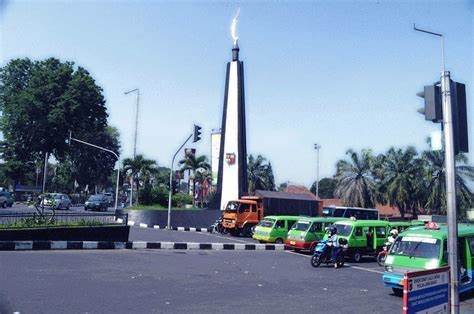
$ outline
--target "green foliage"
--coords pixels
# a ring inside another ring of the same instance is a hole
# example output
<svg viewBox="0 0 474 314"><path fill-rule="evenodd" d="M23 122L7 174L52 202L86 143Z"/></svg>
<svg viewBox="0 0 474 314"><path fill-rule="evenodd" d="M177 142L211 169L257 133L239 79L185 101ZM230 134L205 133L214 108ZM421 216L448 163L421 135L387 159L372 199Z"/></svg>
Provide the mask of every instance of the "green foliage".
<svg viewBox="0 0 474 314"><path fill-rule="evenodd" d="M273 171L272 166L270 162L267 163L265 158L259 154L256 158L252 155L249 155L248 158L247 172L248 180L248 191L250 195L254 194L256 190L264 190L275 191L275 183Z"/></svg>
<svg viewBox="0 0 474 314"><path fill-rule="evenodd" d="M323 199L329 199L334 198L334 193L336 186L336 180L332 178L324 178L319 181L319 197ZM314 182L311 186L310 190L312 193L316 195L316 182Z"/></svg>
<svg viewBox="0 0 474 314"><path fill-rule="evenodd" d="M123 162L123 169L126 174L134 180L137 191L138 196L136 199L136 204L139 205L140 187L140 180L145 186L149 184L150 180L154 174L158 171L156 167L156 161L150 159L146 159L143 155L139 154L140 155L136 155L134 159L130 158L126 158Z"/></svg>
<svg viewBox="0 0 474 314"><path fill-rule="evenodd" d="M175 207L184 207L185 205L192 204L193 200L193 197L190 195L186 193L177 193L172 196L172 206Z"/></svg>
<svg viewBox="0 0 474 314"><path fill-rule="evenodd" d="M150 186L152 185L147 184L141 191L140 189L140 196L141 204L147 205L158 204L162 206L168 206L168 202L169 192L168 188L162 185L154 187Z"/></svg>
<svg viewBox="0 0 474 314"><path fill-rule="evenodd" d="M0 224L0 229L10 229L33 228L56 227L68 227L91 226L96 226L105 225L108 223L104 223L97 220L92 220L84 219L74 222L63 222L42 218L39 216L37 217L27 218L11 223Z"/></svg>
<svg viewBox="0 0 474 314"><path fill-rule="evenodd" d="M65 140L69 137L69 132L72 131L74 137L108 148L118 153L120 148L117 130L107 129L107 113L102 90L96 83L88 71L81 67L77 67L71 62L63 62L54 58L34 62L26 58L12 60L0 69L0 110L2 114L0 121L0 128L4 137L0 156L5 162L5 174L11 181L12 185L19 182L26 183L34 178L34 166L36 162L42 162L47 153L61 163L66 162L71 168L71 176L82 184L104 184L113 169L116 159L108 153L76 143L67 144Z"/></svg>

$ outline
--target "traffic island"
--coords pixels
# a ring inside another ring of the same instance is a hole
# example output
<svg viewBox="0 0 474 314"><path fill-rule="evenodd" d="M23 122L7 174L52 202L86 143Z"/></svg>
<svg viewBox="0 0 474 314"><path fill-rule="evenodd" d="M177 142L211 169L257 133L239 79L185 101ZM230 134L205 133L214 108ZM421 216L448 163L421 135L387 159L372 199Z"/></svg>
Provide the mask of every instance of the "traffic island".
<svg viewBox="0 0 474 314"><path fill-rule="evenodd" d="M172 250L225 250L248 251L286 251L285 245L279 244L255 244L233 243L206 243L184 242L155 242L133 241L123 242L101 241L0 241L0 251L14 251L37 250L92 250L90 249L102 250L121 249L123 250L128 249L132 250L137 249Z"/></svg>

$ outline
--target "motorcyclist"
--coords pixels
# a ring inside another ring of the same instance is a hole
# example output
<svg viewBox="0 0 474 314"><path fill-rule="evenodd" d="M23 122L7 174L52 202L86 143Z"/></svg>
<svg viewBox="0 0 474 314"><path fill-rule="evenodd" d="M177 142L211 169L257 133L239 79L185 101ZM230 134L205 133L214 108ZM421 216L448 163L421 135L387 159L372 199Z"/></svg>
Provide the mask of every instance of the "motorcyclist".
<svg viewBox="0 0 474 314"><path fill-rule="evenodd" d="M398 236L398 229L394 228L390 231L390 237L389 235L388 240L385 244L387 248L387 250L389 249L392 244L393 246L393 244Z"/></svg>
<svg viewBox="0 0 474 314"><path fill-rule="evenodd" d="M338 238L337 232L337 228L333 227L332 226L329 230L330 234L328 240L328 244L332 247L331 258L335 263L335 267L337 267L337 256L339 252L340 248Z"/></svg>

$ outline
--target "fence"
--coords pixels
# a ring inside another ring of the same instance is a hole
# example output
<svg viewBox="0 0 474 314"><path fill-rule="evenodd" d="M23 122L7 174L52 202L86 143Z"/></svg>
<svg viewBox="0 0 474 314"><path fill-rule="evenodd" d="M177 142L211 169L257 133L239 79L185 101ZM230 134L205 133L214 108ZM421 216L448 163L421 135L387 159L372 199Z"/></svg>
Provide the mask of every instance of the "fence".
<svg viewBox="0 0 474 314"><path fill-rule="evenodd" d="M127 225L128 221L128 214L126 213L77 213L58 213L60 214L47 213L41 214L37 213L13 213L9 214L0 214L0 229L4 229L24 227L23 228L68 226L68 225L77 226L119 225ZM121 218L121 221L116 219Z"/></svg>

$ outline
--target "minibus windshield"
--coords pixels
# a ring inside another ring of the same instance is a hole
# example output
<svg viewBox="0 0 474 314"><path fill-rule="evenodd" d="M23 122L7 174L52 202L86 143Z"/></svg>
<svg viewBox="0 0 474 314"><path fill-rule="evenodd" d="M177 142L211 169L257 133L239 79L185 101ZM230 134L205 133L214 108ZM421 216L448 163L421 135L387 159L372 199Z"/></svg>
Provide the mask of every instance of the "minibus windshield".
<svg viewBox="0 0 474 314"><path fill-rule="evenodd" d="M352 226L350 225L338 224L334 224L334 228L335 226L337 230L337 234L343 236L349 236L352 230Z"/></svg>
<svg viewBox="0 0 474 314"><path fill-rule="evenodd" d="M292 230L305 231L309 229L310 223L308 222L298 222L293 225Z"/></svg>
<svg viewBox="0 0 474 314"><path fill-rule="evenodd" d="M440 240L435 239L431 238L418 237L414 236L403 236L402 238L398 238L393 245L390 254L395 255L407 256L411 258L426 258L428 259L439 258L440 250Z"/></svg>
<svg viewBox="0 0 474 314"><path fill-rule="evenodd" d="M258 226L270 228L274 226L275 220L269 219L264 219L266 220L262 220L258 225Z"/></svg>

